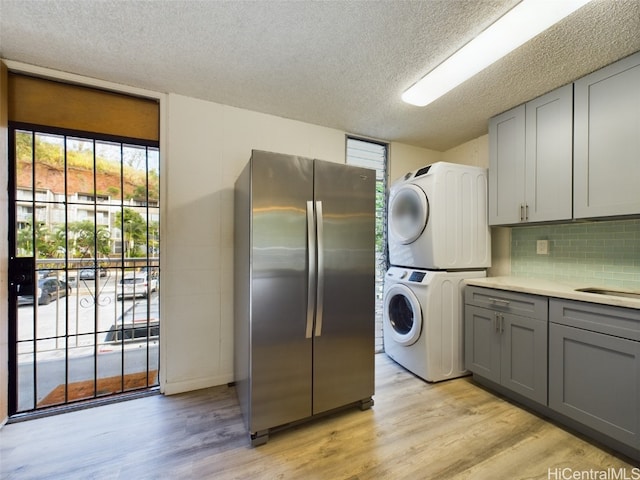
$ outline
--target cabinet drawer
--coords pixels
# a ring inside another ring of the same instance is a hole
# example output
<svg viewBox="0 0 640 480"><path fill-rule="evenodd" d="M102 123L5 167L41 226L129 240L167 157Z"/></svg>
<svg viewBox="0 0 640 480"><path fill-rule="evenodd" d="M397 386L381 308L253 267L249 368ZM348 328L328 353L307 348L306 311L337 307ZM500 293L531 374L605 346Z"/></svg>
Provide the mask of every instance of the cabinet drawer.
<svg viewBox="0 0 640 480"><path fill-rule="evenodd" d="M567 300L551 299L549 307L549 322L565 325L633 340L640 341L640 310Z"/></svg>
<svg viewBox="0 0 640 480"><path fill-rule="evenodd" d="M482 287L468 286L465 289L465 302L466 304L508 313L524 316L547 321L548 299L540 296L495 289L491 289Z"/></svg>

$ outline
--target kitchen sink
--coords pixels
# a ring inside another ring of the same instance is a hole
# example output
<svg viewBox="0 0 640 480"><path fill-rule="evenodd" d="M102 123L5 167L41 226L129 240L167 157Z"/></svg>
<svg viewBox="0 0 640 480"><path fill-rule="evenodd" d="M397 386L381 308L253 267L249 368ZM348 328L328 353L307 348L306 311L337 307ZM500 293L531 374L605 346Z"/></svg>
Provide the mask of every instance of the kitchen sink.
<svg viewBox="0 0 640 480"><path fill-rule="evenodd" d="M598 294L603 295L608 295L636 299L640 300L640 292L624 291L609 289L601 287L587 287L585 288L579 288L574 290L581 292Z"/></svg>

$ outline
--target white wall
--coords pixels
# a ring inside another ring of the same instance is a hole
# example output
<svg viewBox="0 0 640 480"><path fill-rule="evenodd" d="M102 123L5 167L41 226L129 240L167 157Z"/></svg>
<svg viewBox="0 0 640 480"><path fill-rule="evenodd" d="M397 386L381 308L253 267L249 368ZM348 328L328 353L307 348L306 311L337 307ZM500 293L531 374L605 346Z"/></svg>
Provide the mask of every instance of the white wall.
<svg viewBox="0 0 640 480"><path fill-rule="evenodd" d="M235 180L249 159L252 148L345 163L345 132L172 94L168 100L167 159L164 175L168 187L163 202L166 209L164 235L162 241L163 271L163 338L164 391L169 394L233 381L233 189ZM395 143L390 148L391 171L401 174L437 160L440 153Z"/></svg>

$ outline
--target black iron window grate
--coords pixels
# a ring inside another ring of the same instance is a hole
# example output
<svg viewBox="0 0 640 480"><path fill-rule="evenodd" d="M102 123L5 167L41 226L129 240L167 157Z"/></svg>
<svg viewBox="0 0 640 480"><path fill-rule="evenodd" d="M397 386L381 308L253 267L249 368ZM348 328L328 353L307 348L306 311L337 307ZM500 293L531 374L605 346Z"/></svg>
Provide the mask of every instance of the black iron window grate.
<svg viewBox="0 0 640 480"><path fill-rule="evenodd" d="M9 210L10 234L10 263L33 258L33 292L19 291L15 285L10 289L10 414L21 414L158 386L159 364L159 247L159 151L157 143L21 124L10 124L10 198Z"/></svg>

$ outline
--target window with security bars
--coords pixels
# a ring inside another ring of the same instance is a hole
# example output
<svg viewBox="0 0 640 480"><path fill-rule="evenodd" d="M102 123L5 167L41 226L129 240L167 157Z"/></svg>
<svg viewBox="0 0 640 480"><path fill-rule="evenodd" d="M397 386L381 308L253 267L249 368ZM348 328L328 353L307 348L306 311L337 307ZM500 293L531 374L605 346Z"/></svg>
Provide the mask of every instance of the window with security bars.
<svg viewBox="0 0 640 480"><path fill-rule="evenodd" d="M8 414L33 415L45 410L65 411L115 394L124 399L155 389L159 382L159 289L160 285L159 200L159 100L9 72L7 76L8 145L9 155L9 276L14 279L9 288L8 325L9 351ZM133 286L128 279L137 279Z"/></svg>
<svg viewBox="0 0 640 480"><path fill-rule="evenodd" d="M10 124L11 177L9 222L13 227L9 245L15 259L33 259L35 277L33 291L23 294L14 291L10 311L10 414L28 414L45 409L96 400L109 396L150 389L158 386L159 356L159 150L157 142L124 139L23 124Z"/></svg>
<svg viewBox="0 0 640 480"><path fill-rule="evenodd" d="M386 230L387 226L386 217L386 177L388 150L388 144L351 137L347 137L346 160L347 164L371 169L376 171L376 284L375 288L376 308L375 349L377 353L384 350L382 325L383 313L383 287L384 275L387 269Z"/></svg>

